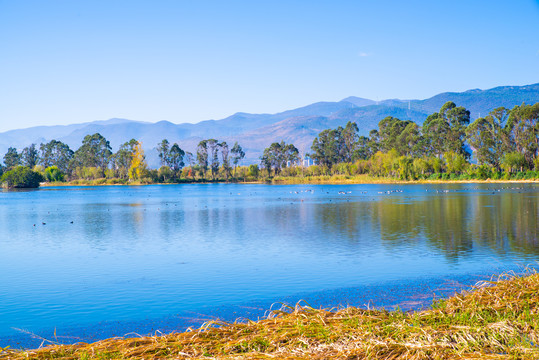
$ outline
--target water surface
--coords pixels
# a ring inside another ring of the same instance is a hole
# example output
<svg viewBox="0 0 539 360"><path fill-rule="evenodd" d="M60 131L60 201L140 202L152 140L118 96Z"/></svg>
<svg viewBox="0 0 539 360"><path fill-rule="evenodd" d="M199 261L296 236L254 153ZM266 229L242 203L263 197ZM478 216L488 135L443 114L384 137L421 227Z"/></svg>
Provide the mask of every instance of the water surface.
<svg viewBox="0 0 539 360"><path fill-rule="evenodd" d="M435 294L451 288L455 282L472 283L491 274L536 264L539 252L537 227L539 195L537 184L357 185L275 185L188 184L182 185L131 187L120 186L43 188L35 191L0 192L0 346L38 346L41 340L30 334L51 338L55 328L62 342L93 339L135 332L182 330L213 315L233 319L239 316L258 317L274 302L292 303L306 298L312 306L364 305L389 306L405 301L416 306L425 304L419 293Z"/></svg>

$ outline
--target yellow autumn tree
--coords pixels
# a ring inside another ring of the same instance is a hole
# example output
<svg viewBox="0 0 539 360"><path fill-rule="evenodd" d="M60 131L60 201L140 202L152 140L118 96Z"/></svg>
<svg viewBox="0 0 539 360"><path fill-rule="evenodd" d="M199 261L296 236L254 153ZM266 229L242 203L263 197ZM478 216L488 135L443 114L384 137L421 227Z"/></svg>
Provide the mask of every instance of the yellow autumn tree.
<svg viewBox="0 0 539 360"><path fill-rule="evenodd" d="M131 164L129 170L129 177L130 181L134 181L141 180L146 169L147 165L145 159L144 151L142 148L142 144L139 140L133 147L133 152Z"/></svg>

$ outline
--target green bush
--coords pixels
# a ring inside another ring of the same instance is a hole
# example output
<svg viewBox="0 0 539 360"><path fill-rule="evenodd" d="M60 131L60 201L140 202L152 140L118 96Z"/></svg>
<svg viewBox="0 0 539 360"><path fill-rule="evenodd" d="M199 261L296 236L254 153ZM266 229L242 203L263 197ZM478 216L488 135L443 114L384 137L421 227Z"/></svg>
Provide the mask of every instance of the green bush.
<svg viewBox="0 0 539 360"><path fill-rule="evenodd" d="M4 173L1 178L1 182L8 188L38 188L40 183L44 180L43 176L39 173L34 171L27 167L22 166L18 166Z"/></svg>
<svg viewBox="0 0 539 360"><path fill-rule="evenodd" d="M59 168L55 166L50 166L45 169L44 173L44 177L46 181L51 182L59 182L64 181L65 174L59 170Z"/></svg>

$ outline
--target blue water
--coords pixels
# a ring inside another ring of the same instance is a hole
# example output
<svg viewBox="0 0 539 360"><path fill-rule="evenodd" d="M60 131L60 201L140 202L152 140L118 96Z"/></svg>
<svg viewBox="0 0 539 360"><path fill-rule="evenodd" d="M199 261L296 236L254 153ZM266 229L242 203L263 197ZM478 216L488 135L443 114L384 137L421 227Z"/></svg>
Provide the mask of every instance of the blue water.
<svg viewBox="0 0 539 360"><path fill-rule="evenodd" d="M368 185L303 185L187 184L180 185L129 187L67 187L0 193L0 346L39 346L42 337L61 342L89 340L135 332L184 330L189 325L197 326L205 319L217 316L232 320L240 316L258 317L274 302L294 303L303 298L314 306L358 305L389 306L397 304L415 306L428 304L434 293L448 293L463 284L470 284L491 274L537 264L539 252L538 227L539 186L535 184ZM52 339L55 329L58 339Z"/></svg>

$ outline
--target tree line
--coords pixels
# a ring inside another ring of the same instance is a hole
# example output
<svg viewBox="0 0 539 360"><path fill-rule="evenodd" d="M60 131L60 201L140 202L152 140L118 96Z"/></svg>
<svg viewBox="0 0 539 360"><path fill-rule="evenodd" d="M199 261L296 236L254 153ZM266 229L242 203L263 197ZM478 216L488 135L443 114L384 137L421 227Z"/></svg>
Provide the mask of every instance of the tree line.
<svg viewBox="0 0 539 360"><path fill-rule="evenodd" d="M122 144L117 152L113 152L109 141L100 133L85 136L80 147L74 151L65 143L55 140L37 145L33 144L18 152L16 148L10 147L3 158L4 165L0 164L1 182L9 187L37 187L41 181L55 182L68 181L77 182L118 183L141 182L145 183L176 182L182 179L205 180L209 175L213 181L222 176L228 180L245 154L241 146L236 142L230 150L227 142L214 139L202 140L197 146L196 158L192 153L184 151L177 143L172 144L165 138L157 146L161 166L157 169L149 169L141 142L133 139Z"/></svg>
<svg viewBox="0 0 539 360"><path fill-rule="evenodd" d="M501 107L470 123L470 111L450 101L444 104L439 111L429 115L421 126L411 121L389 116L379 121L378 128L370 131L368 136L360 136L358 125L349 121L346 126L323 130L313 141L310 153L303 156L293 144L275 142L265 149L260 159L260 165L238 166L246 154L237 142L230 148L226 142L215 139L205 139L198 143L195 154L183 150L177 143L172 144L165 138L157 146L161 167L149 170L141 142L133 139L121 145L117 152L113 153L109 141L99 133L85 136L80 147L75 152L66 144L56 140L37 146L33 144L19 152L11 146L3 157L4 165L0 165L3 183L11 187L19 183L38 183L42 181L98 181L113 183L144 182L212 181L238 179L260 180L280 176L365 175L406 179L474 179L524 177L539 178L539 104L515 106L512 110ZM316 163L306 168L302 165L304 160Z"/></svg>
<svg viewBox="0 0 539 360"><path fill-rule="evenodd" d="M316 165L300 171L292 166L282 172L282 161L274 164L262 157L261 165L266 168L268 175L280 173L284 176L326 175L339 174L345 175L366 174L381 177L389 177L412 180L417 179L463 179L510 178L515 176L539 178L539 103L532 105L523 104L510 110L502 107L497 108L484 117L478 118L470 124L470 111L450 101L444 104L439 111L429 115L421 126L414 122L389 116L379 121L378 128L370 131L368 136L360 136L357 124L349 121L345 127L323 130L313 141L310 154L304 156L315 161ZM295 157L291 156L288 163L295 161Z"/></svg>

